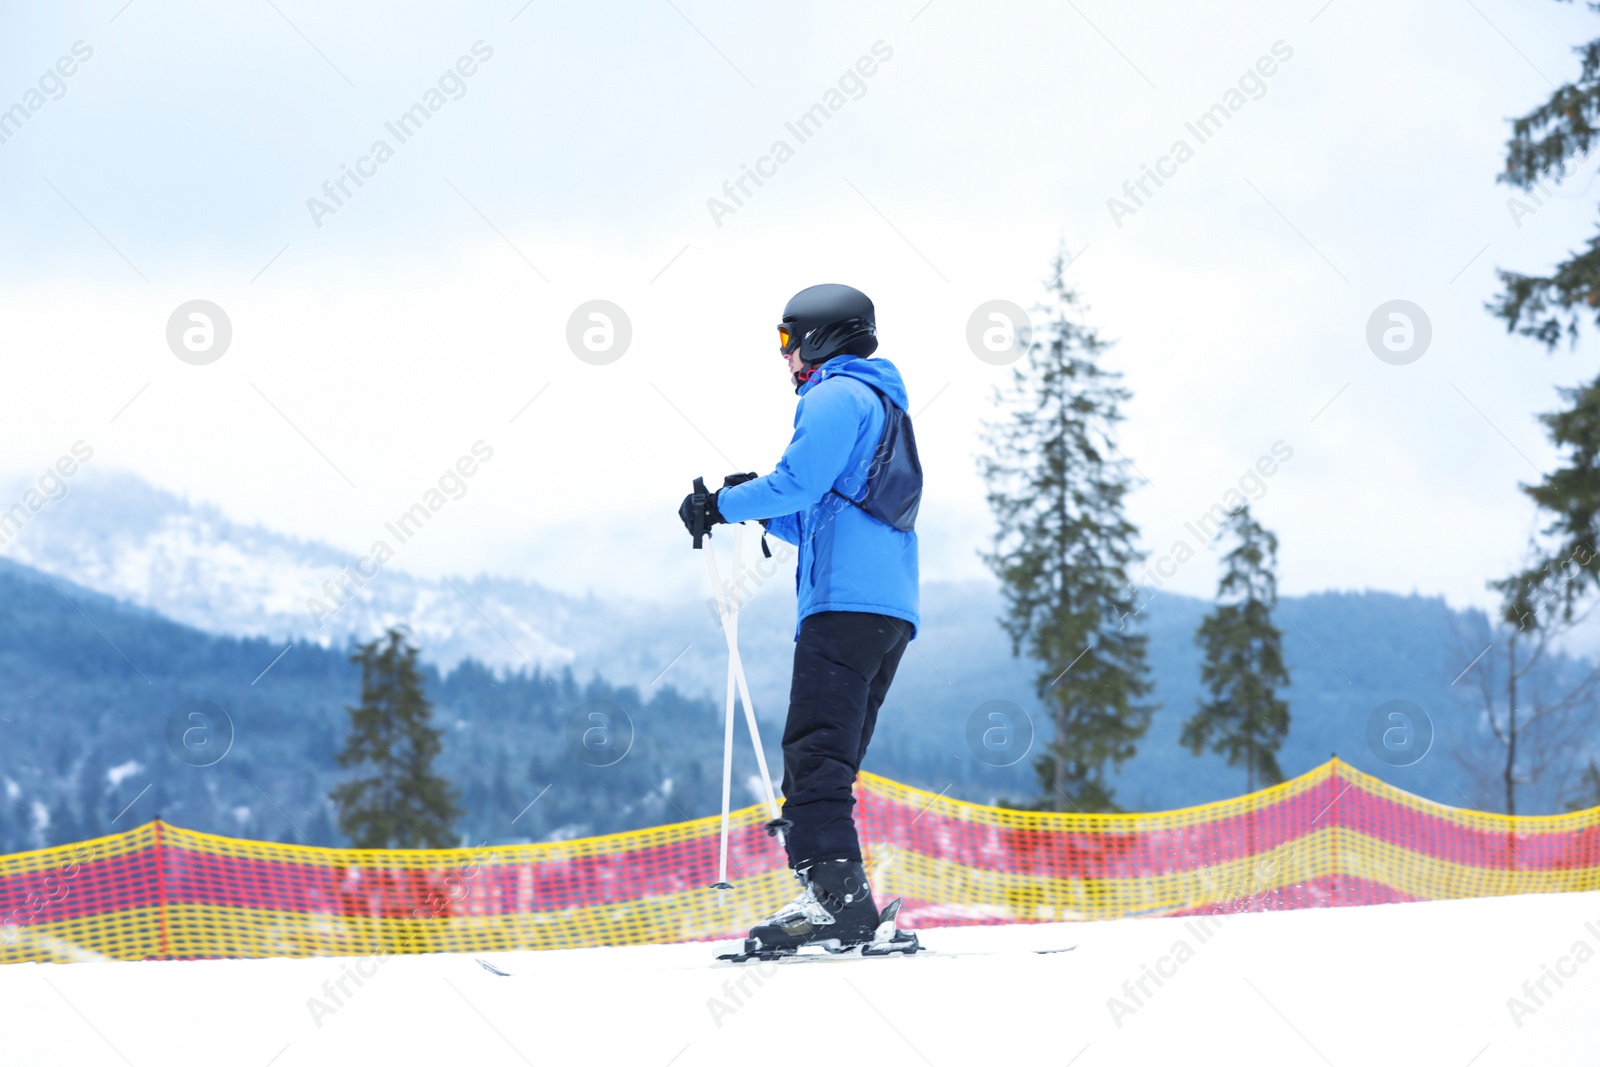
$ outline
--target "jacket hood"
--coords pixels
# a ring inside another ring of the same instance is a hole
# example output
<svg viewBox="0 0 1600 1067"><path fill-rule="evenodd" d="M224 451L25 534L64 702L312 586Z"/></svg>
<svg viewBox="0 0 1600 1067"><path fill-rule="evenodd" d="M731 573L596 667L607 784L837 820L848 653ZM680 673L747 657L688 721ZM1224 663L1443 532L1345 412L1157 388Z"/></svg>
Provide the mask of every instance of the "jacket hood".
<svg viewBox="0 0 1600 1067"><path fill-rule="evenodd" d="M890 361L880 358L869 358L846 354L836 357L821 365L802 389L802 393L814 387L819 382L835 376L851 377L879 390L903 411L907 410L907 395L903 381L897 369Z"/></svg>

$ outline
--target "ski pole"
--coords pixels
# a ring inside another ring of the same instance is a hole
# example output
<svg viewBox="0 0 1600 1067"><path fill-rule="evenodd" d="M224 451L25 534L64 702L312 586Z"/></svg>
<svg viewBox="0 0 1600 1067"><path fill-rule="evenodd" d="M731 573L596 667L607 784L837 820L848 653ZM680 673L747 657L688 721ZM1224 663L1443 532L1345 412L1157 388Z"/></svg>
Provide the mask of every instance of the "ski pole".
<svg viewBox="0 0 1600 1067"><path fill-rule="evenodd" d="M726 681L724 719L724 749L721 797L721 813L718 876L712 887L719 891L719 907L722 903L722 891L733 887L727 880L727 866L730 812L732 755L734 726L735 674L730 661ZM719 577L711 549L703 547L703 540L708 533L701 524L699 502L707 493L703 478L695 477L694 492L696 500L695 519L691 531L694 549L703 551L719 619L725 623L725 615Z"/></svg>
<svg viewBox="0 0 1600 1067"><path fill-rule="evenodd" d="M731 778L734 726L735 675L730 661L726 682L724 728L724 751L721 799L721 818L718 878L712 887L719 890L719 907L721 903L721 890L732 888L727 878ZM726 624L719 579L712 550L705 548L705 558L719 616ZM697 535L695 548L701 547Z"/></svg>
<svg viewBox="0 0 1600 1067"><path fill-rule="evenodd" d="M731 760L735 687L744 704L747 728L750 733L772 821L768 826L782 844L785 840L769 772L761 742L747 680L737 646L738 601L730 596L725 600L719 571L711 551L706 550L706 562L708 575L729 651L729 665L725 697L723 798L718 882L712 886L720 890L732 887L727 880L727 854L731 793ZM742 530L736 526L734 532L734 578L737 582L740 565Z"/></svg>
<svg viewBox="0 0 1600 1067"><path fill-rule="evenodd" d="M744 708L746 722L754 750L760 776L765 792L771 818L776 823L780 816L761 740L748 684L737 642L738 624L738 600L730 595L725 633L730 655L730 666L736 677L739 692ZM736 586L740 578L740 561L744 531L741 524L734 529L734 571L732 581ZM782 844L785 840L782 826L774 826L774 832Z"/></svg>

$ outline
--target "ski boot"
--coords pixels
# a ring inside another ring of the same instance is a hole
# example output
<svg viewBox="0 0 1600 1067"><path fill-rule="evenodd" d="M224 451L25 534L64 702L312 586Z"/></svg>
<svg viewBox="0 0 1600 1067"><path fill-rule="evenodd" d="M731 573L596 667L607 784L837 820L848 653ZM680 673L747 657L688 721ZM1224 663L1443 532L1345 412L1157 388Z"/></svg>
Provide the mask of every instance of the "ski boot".
<svg viewBox="0 0 1600 1067"><path fill-rule="evenodd" d="M804 889L793 900L750 931L742 952L723 955L718 958L740 963L754 958L767 962L799 954L802 948L816 947L833 954L845 954L859 947L862 955L916 952L920 947L914 934L895 932L894 923L899 901L892 902L881 914L875 907L862 863L841 859L817 862L795 872Z"/></svg>

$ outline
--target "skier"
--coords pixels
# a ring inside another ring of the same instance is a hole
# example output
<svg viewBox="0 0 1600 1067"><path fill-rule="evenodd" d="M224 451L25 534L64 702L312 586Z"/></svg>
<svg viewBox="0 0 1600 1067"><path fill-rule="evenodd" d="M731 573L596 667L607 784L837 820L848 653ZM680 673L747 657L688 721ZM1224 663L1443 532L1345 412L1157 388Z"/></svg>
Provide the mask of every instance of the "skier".
<svg viewBox="0 0 1600 1067"><path fill-rule="evenodd" d="M877 347L874 306L865 294L847 285L823 284L804 289L788 302L777 330L798 400L792 439L771 475L730 474L717 492L686 496L679 514L692 533L723 523L759 520L767 532L798 547L796 638L790 704L783 739L783 817L768 826L769 834L783 828L789 864L803 888L795 900L752 929L745 951L788 953L808 944L840 949L871 943L881 920L869 889L852 812L852 787L897 667L919 624L918 550L914 524L923 485L902 379L892 363L872 356Z"/></svg>

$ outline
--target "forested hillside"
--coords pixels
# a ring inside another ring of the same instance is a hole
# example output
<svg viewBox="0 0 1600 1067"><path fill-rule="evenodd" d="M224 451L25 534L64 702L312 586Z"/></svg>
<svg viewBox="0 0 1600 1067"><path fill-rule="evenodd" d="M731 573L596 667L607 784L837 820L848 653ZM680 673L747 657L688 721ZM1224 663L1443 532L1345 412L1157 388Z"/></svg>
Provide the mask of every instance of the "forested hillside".
<svg viewBox="0 0 1600 1067"><path fill-rule="evenodd" d="M326 795L343 774L332 760L345 731L345 706L358 698L359 676L342 651L207 634L15 564L0 563L0 850L18 850L125 829L155 816L207 831L273 840L341 844ZM445 676L428 666L425 681L446 741L439 769L459 786L467 815L458 828L463 841L526 841L613 831L716 813L721 759L720 706L668 686L619 686L566 672L495 673L469 659ZM1496 810L1494 752L1465 684L1450 685L1466 664L1456 633L1472 621L1435 598L1329 593L1284 600L1292 725L1281 757L1285 773L1298 774L1334 753L1403 787L1447 803ZM996 625L993 589L976 585L932 585L925 593L925 624L886 706L867 768L933 790L974 800L1029 799L1036 789L1029 756L1008 767L987 766L968 743L969 719L987 701L1009 700L1043 726L1032 693L1033 665L1013 659ZM1161 708L1137 755L1115 780L1118 802L1130 809L1176 807L1242 791L1243 773L1180 748L1177 734L1199 691L1194 629L1206 604L1191 598L1157 596L1143 614ZM1412 700L1434 720L1434 748L1413 767L1390 767L1366 743L1367 720L1390 699ZM207 767L185 762L168 729L193 700L224 708L235 733L227 754ZM777 774L785 643L769 634L747 642L766 726L768 760ZM1553 778L1526 787L1518 805L1523 812L1559 811L1574 783ZM759 797L741 723L734 800L747 805ZM783 602L758 599L744 631L782 629ZM615 763L585 753L580 734L603 720Z"/></svg>

